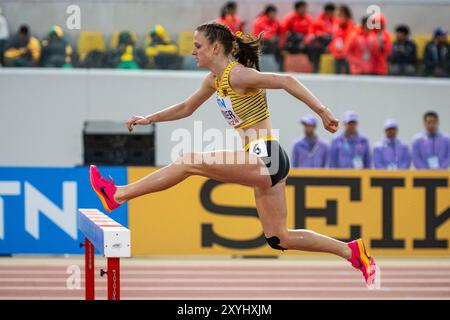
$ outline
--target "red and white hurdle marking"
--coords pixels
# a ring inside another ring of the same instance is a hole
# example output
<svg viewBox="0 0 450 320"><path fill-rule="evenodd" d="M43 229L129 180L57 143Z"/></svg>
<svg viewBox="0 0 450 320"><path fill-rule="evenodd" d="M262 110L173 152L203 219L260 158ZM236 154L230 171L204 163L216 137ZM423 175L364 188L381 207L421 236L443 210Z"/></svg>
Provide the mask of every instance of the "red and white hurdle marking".
<svg viewBox="0 0 450 320"><path fill-rule="evenodd" d="M85 295L86 300L95 300L95 289L94 272L95 268L94 259L94 249L107 258L107 272L101 270L101 276L107 273L108 283L108 300L120 300L120 258L131 257L131 249L130 230L124 227L117 222L96 209L78 209L78 224L80 231L84 234L85 238L84 244L85 250L85 284L86 288Z"/></svg>

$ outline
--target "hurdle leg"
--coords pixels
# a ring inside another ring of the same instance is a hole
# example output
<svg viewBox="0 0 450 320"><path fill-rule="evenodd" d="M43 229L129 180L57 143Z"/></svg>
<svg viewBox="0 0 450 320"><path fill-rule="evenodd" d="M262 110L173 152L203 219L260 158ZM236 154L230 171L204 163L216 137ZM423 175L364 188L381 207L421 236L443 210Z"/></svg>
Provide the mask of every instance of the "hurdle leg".
<svg viewBox="0 0 450 320"><path fill-rule="evenodd" d="M85 250L85 300L95 300L95 289L94 272L95 268L94 259L94 247L92 243L85 237L85 246L84 244Z"/></svg>
<svg viewBox="0 0 450 320"><path fill-rule="evenodd" d="M108 291L108 300L120 300L120 258L107 258L107 263Z"/></svg>

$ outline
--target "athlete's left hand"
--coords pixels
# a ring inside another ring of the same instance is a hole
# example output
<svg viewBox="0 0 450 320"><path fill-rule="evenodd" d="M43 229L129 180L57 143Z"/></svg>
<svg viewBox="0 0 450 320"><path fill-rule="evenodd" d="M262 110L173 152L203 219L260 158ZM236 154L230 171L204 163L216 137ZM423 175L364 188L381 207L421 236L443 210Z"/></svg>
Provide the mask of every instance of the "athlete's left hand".
<svg viewBox="0 0 450 320"><path fill-rule="evenodd" d="M328 132L334 133L338 130L339 126L339 120L335 117L334 117L329 108L325 107L320 113L319 111L319 116L321 117L324 127Z"/></svg>

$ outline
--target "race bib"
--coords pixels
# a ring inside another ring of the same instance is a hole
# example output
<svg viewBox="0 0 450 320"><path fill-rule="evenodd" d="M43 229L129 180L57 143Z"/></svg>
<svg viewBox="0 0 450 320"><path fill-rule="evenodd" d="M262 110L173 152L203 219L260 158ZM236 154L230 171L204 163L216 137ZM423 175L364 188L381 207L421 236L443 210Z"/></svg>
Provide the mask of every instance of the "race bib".
<svg viewBox="0 0 450 320"><path fill-rule="evenodd" d="M428 165L430 169L438 169L439 167L439 161L438 157L434 156L432 156L427 158Z"/></svg>
<svg viewBox="0 0 450 320"><path fill-rule="evenodd" d="M353 166L355 169L359 169L363 168L363 162L361 157L357 156L355 156L352 161L353 162Z"/></svg>
<svg viewBox="0 0 450 320"><path fill-rule="evenodd" d="M228 124L234 127L242 123L243 122L234 111L232 105L231 101L229 97L225 97L221 98L222 97L217 97L217 102L222 113Z"/></svg>
<svg viewBox="0 0 450 320"><path fill-rule="evenodd" d="M252 142L251 141L249 149L249 153L255 155L259 157L268 157L268 154L266 142L265 140L256 140Z"/></svg>

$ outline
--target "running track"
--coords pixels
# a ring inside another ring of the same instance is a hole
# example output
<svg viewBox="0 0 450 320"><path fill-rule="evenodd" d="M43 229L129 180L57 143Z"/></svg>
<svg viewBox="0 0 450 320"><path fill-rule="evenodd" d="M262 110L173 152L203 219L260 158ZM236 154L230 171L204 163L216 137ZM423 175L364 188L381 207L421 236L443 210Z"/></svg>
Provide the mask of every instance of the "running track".
<svg viewBox="0 0 450 320"><path fill-rule="evenodd" d="M202 299L255 299L259 300L270 299L450 299L450 259L389 259L379 260L381 271L381 288L370 290L365 286L359 272L351 268L346 262L335 259L313 259L309 258L256 260L240 259L200 259L196 260L179 258L170 260L152 259L132 259L122 260L121 287L121 299L185 299L189 300ZM84 299L84 274L82 257L68 258L0 258L0 300L7 299ZM106 278L101 278L99 274L100 268L105 268L106 262L103 258L96 257L96 299L106 299ZM68 266L81 269L81 289L67 289Z"/></svg>

